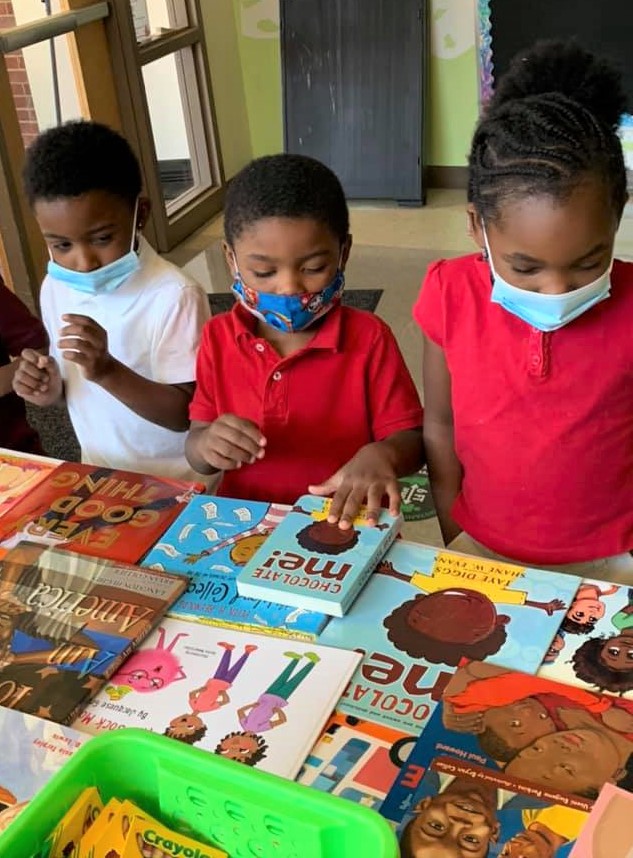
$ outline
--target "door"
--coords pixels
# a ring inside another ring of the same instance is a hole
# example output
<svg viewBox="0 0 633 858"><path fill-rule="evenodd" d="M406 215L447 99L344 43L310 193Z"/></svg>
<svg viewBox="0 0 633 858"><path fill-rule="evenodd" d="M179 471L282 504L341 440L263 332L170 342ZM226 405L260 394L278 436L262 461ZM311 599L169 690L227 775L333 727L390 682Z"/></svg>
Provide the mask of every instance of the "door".
<svg viewBox="0 0 633 858"><path fill-rule="evenodd" d="M424 202L423 175L423 114L425 79L426 31L425 0L281 0L281 40L284 101L285 151L309 155L322 161L336 171L349 198L390 199L417 204Z"/></svg>

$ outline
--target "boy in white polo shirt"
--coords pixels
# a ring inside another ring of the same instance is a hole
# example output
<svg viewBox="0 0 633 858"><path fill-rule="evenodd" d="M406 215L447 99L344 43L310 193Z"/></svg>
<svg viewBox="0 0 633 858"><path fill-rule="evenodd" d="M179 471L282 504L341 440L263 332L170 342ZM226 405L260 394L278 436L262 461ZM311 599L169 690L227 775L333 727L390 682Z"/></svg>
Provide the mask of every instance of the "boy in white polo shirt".
<svg viewBox="0 0 633 858"><path fill-rule="evenodd" d="M65 396L84 462L177 478L196 478L184 456L189 404L194 388L195 357L202 327L209 315L208 299L199 286L176 267L161 258L140 235L149 213L149 201L141 196L141 175L138 162L128 143L113 130L94 122L76 121L45 131L28 150L24 172L25 190L49 249L50 260L40 295L42 317L51 341L49 358L27 348L14 379L14 390L28 402L43 406L55 403Z"/></svg>

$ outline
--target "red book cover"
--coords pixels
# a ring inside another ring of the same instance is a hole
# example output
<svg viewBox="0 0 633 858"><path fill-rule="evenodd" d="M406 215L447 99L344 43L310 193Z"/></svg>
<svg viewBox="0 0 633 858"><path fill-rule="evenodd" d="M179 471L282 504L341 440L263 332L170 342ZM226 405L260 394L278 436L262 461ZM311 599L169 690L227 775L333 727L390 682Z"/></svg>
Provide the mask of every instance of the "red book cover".
<svg viewBox="0 0 633 858"><path fill-rule="evenodd" d="M173 521L191 497L202 489L202 485L119 470L76 463L63 463L8 510L0 520L0 557L22 540L42 543L71 550L78 553L131 563L139 561Z"/></svg>
<svg viewBox="0 0 633 858"><path fill-rule="evenodd" d="M0 516L4 515L4 513L39 483L60 464L60 460L54 459L49 459L35 455L28 455L0 448Z"/></svg>

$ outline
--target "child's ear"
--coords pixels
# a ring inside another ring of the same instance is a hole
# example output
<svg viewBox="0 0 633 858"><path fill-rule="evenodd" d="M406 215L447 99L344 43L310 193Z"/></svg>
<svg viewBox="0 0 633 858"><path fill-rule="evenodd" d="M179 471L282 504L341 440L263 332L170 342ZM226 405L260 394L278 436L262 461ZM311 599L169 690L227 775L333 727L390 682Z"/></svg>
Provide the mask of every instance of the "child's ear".
<svg viewBox="0 0 633 858"><path fill-rule="evenodd" d="M467 234L475 243L483 253L485 250L485 243L481 219L473 204L468 204L467 209Z"/></svg>
<svg viewBox="0 0 633 858"><path fill-rule="evenodd" d="M227 241L223 239L222 244L222 248L228 268L232 277L234 277L237 272L237 262L234 251Z"/></svg>
<svg viewBox="0 0 633 858"><path fill-rule="evenodd" d="M348 234L346 239L341 248L341 253L340 270L344 271L347 262L352 248L353 238L351 234Z"/></svg>
<svg viewBox="0 0 633 858"><path fill-rule="evenodd" d="M149 198L141 196L138 201L137 218L135 227L140 233L148 223L151 210L151 202Z"/></svg>

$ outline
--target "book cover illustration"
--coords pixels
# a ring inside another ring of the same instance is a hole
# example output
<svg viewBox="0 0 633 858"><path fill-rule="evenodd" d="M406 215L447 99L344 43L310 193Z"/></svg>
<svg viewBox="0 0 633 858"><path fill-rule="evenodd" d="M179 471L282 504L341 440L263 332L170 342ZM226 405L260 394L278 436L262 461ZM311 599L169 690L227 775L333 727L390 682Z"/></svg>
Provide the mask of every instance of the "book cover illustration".
<svg viewBox="0 0 633 858"><path fill-rule="evenodd" d="M633 796L608 782L602 789L581 832L571 853L571 858L631 858L633 854L633 827L630 822L633 815Z"/></svg>
<svg viewBox="0 0 633 858"><path fill-rule="evenodd" d="M170 615L194 619L225 626L263 631L269 629L275 634L304 639L315 639L329 619L323 614L259 599L254 600L239 596L236 581L239 572L261 546L289 510L289 506L206 496L195 496L144 559L143 566L191 575L187 590L170 611Z"/></svg>
<svg viewBox="0 0 633 858"><path fill-rule="evenodd" d="M395 729L334 712L320 738L308 756L297 779L300 783L378 810L399 772L417 738Z"/></svg>
<svg viewBox="0 0 633 858"><path fill-rule="evenodd" d="M15 503L39 483L61 463L57 460L34 455L29 456L0 448L0 516L4 515Z"/></svg>
<svg viewBox="0 0 633 858"><path fill-rule="evenodd" d="M323 644L358 649L365 655L338 708L348 714L389 725L406 732L419 734L455 668L463 659L482 660L535 673L553 638L565 608L571 603L580 581L573 576L503 564L398 540L391 548L344 620L332 619L318 640Z"/></svg>
<svg viewBox="0 0 633 858"><path fill-rule="evenodd" d="M154 731L249 765L287 777L295 777L358 663L358 654L296 641L169 619L125 662L73 725L94 734L130 725Z"/></svg>
<svg viewBox="0 0 633 858"><path fill-rule="evenodd" d="M23 498L15 503L0 520L0 556L19 542L25 540L69 548L76 552L131 563L139 561L178 514L184 505L201 487L196 484L165 479L147 475L75 463L62 463Z"/></svg>
<svg viewBox="0 0 633 858"><path fill-rule="evenodd" d="M62 723L68 723L127 655L161 619L166 609L182 592L187 582L182 577L114 562L96 559L32 543L21 543L0 561L0 705Z"/></svg>
<svg viewBox="0 0 633 858"><path fill-rule="evenodd" d="M598 581L584 580L567 611L539 670L539 674L561 682L576 685L600 692L633 698L633 588Z"/></svg>
<svg viewBox="0 0 633 858"><path fill-rule="evenodd" d="M3 737L3 749L0 755L0 834L7 827L30 800L88 737L80 732L8 708L0 707L0 733Z"/></svg>
<svg viewBox="0 0 633 858"><path fill-rule="evenodd" d="M392 517L383 509L376 525L370 527L362 511L348 530L327 522L331 500L307 495L300 497L293 508L237 576L238 594L252 598L271 598L280 603L341 617L349 608L374 570L376 564L397 536L402 522L401 517Z"/></svg>

